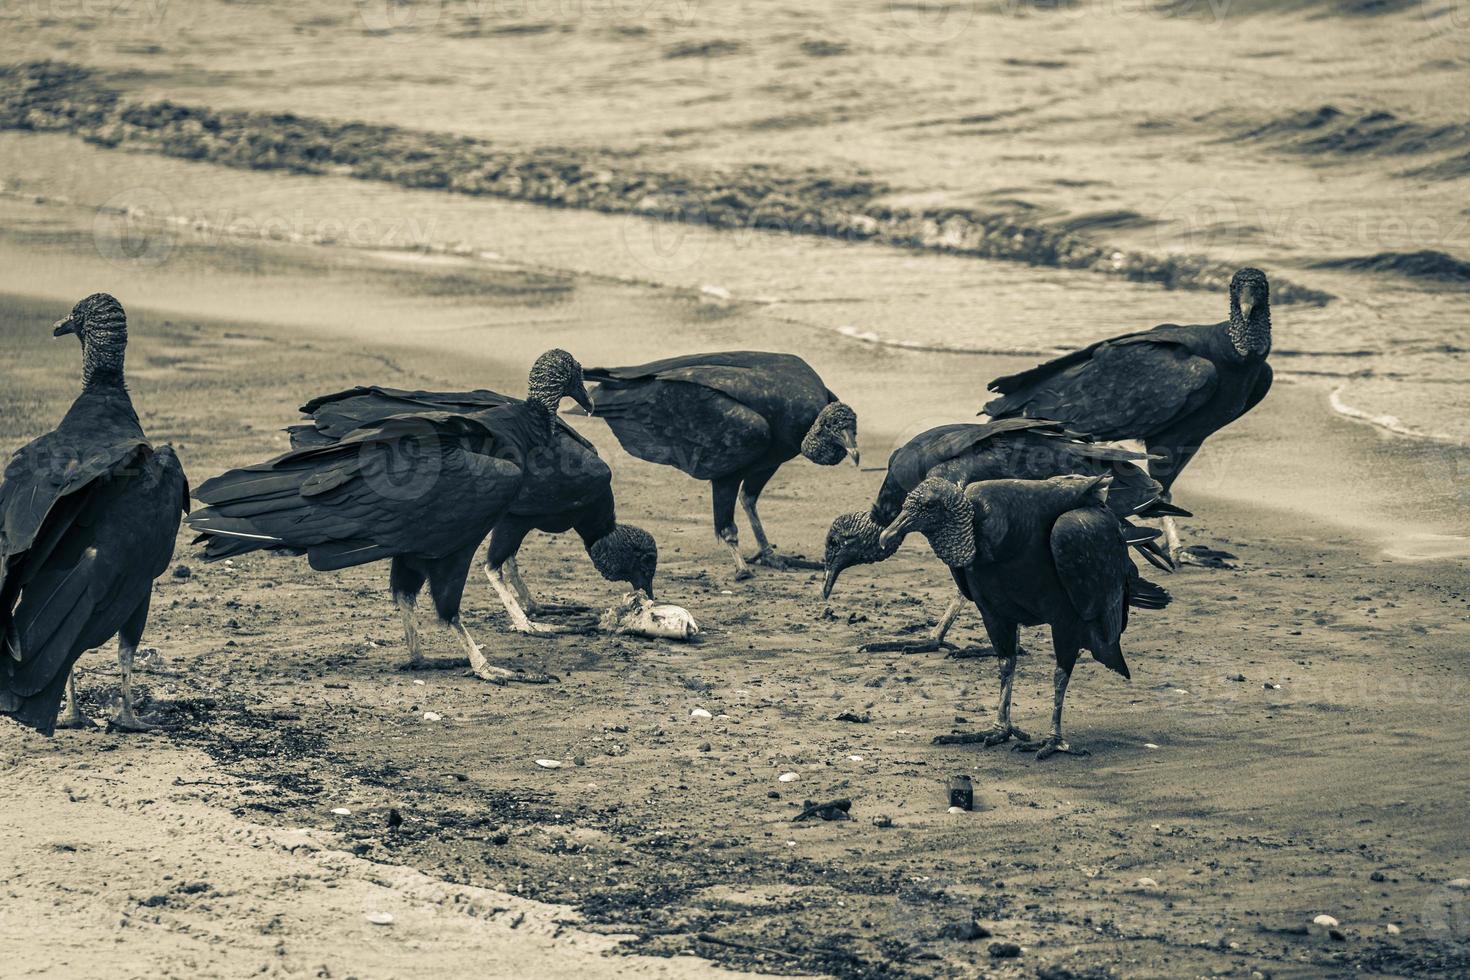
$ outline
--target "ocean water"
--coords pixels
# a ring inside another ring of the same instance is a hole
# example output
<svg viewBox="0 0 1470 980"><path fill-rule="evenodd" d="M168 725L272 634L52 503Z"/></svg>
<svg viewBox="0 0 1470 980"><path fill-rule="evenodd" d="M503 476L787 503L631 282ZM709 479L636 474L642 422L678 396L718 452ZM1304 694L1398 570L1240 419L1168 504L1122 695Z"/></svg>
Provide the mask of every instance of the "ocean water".
<svg viewBox="0 0 1470 980"><path fill-rule="evenodd" d="M685 0L445 0L140 3L122 6L7 4L0 62L56 59L95 70L126 101L345 120L471 137L508 151L547 151L640 171L808 174L877 186L864 208L999 215L1019 229L1065 233L1121 255L1198 257L1222 267L1257 264L1278 280L1330 295L1331 301L1274 306L1277 375L1321 388L1321 407L1402 439L1470 445L1470 133L1462 99L1470 78L1470 8L1461 0L1376 4L1203 0L1162 5L1118 0L800 4L771 0L712 5ZM173 236L281 237L336 247L500 257L697 289L767 306L774 314L863 343L971 352L1049 352L1160 322L1216 322L1226 311L1219 291L1169 288L1035 262L991 261L750 227L718 229L626 219L537 234L536 222L497 220L512 203L371 181L339 182L158 158L25 132L23 120L0 131L0 177L7 195L93 211L143 242L133 262ZM573 220L547 208L545 227Z"/></svg>

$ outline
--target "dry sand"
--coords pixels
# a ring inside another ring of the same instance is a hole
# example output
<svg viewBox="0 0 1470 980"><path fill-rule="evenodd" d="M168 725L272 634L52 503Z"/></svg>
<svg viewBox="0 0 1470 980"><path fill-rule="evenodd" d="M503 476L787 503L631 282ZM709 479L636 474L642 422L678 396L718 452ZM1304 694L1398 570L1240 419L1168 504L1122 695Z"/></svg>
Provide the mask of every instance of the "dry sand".
<svg viewBox="0 0 1470 980"><path fill-rule="evenodd" d="M1268 479L1258 507L1181 484L1191 535L1242 555L1239 571L1185 571L1166 582L1177 598L1167 612L1137 616L1125 641L1133 682L1084 666L1069 693L1069 737L1093 756L1038 761L1005 750L931 745L933 735L985 728L995 701L993 661L856 654L857 643L928 625L949 597L948 577L916 541L885 565L848 571L828 611L812 573L768 573L736 585L710 529L706 487L623 455L603 429L578 419L614 466L620 516L659 538L661 597L689 607L706 631L688 647L622 638L509 636L489 589L471 579L465 617L494 660L559 674L553 687L490 687L457 670L402 673L401 637L380 566L316 575L301 561L260 556L208 567L179 550L192 575L159 581L148 636L161 661L142 677L145 707L170 726L156 735L2 733L5 878L0 953L28 974L231 974L250 971L361 977L473 971L509 975L703 969L689 960L603 959L593 928L638 935L626 949L777 972L915 976L1462 975L1470 968L1470 896L1446 884L1470 873L1464 845L1466 578L1463 565L1395 561L1324 516L1307 517ZM37 235L21 253L8 238L5 288L47 297L4 299L0 336L7 354L0 438L14 446L54 423L75 391L76 349L48 337L69 281L112 282L131 312L130 380L149 432L176 445L196 484L224 467L274 455L303 397L360 382L518 390L531 354L557 343L593 363L720 346L782 347L806 354L861 412L864 456L878 462L912 420L967 415L984 379L1020 362L1011 357L950 361L860 346L695 294L515 268L408 273L328 250L216 248L206 257L180 255L132 294L75 240ZM881 475L793 462L773 481L762 510L778 547L816 555L834 510L866 507ZM1304 393L1287 385L1228 436L1246 464L1290 441L1295 468L1342 466L1343 448L1376 436L1342 421L1305 421ZM571 540L534 537L521 563L538 594L605 607L617 598ZM1051 700L1045 655L1021 661L1017 721L1039 728ZM100 717L116 694L116 669L107 650L82 659L84 701ZM852 798L853 821L791 823L803 799ZM944 783L957 772L974 777L980 813L947 814ZM1342 939L1303 934L1319 912L1342 920ZM402 317L417 304L434 304L434 325L407 332ZM942 929L974 918L995 937L948 939ZM211 285L164 304L170 275ZM479 888L541 902L512 933L518 901ZM399 920L369 929L361 916L381 905ZM979 642L978 620L967 614L955 639ZM993 959L991 943L1017 943L1019 958ZM433 633L434 654L458 654L448 634ZM867 724L833 720L844 709L869 716ZM556 930L573 907L585 924Z"/></svg>

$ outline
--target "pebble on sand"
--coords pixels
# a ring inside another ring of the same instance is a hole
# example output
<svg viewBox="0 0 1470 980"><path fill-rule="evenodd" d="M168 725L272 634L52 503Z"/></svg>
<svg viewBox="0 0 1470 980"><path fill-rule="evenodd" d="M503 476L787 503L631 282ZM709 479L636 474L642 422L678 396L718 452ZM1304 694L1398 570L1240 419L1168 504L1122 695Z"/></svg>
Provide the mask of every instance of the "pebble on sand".
<svg viewBox="0 0 1470 980"><path fill-rule="evenodd" d="M1387 923L1385 928L1388 935L1398 935L1402 932L1401 927L1394 923Z"/></svg>
<svg viewBox="0 0 1470 980"><path fill-rule="evenodd" d="M344 807L336 807L331 810L332 814L345 816L346 815L350 815L352 811L348 808Z"/></svg>
<svg viewBox="0 0 1470 980"><path fill-rule="evenodd" d="M393 924L395 918L391 913L379 911L374 911L365 913L364 917L367 922L376 925L384 926Z"/></svg>
<svg viewBox="0 0 1470 980"><path fill-rule="evenodd" d="M430 711L426 711L423 715L424 720L433 722L442 720L442 716L436 712Z"/></svg>
<svg viewBox="0 0 1470 980"><path fill-rule="evenodd" d="M1159 887L1159 883L1151 877L1144 876L1137 879L1133 882L1133 888L1140 890L1154 890Z"/></svg>
<svg viewBox="0 0 1470 980"><path fill-rule="evenodd" d="M798 774L794 772L785 772L778 777L778 781L783 783L792 782L798 778Z"/></svg>
<svg viewBox="0 0 1470 980"><path fill-rule="evenodd" d="M1461 877L1453 879L1447 882L1447 887L1455 890L1464 891L1470 891L1470 878Z"/></svg>
<svg viewBox="0 0 1470 980"><path fill-rule="evenodd" d="M563 763L559 760L545 759L536 759L535 764L539 767L547 769L557 769L562 767Z"/></svg>
<svg viewBox="0 0 1470 980"><path fill-rule="evenodd" d="M709 719L714 716L707 710L701 707L695 707L690 713L690 717L696 719Z"/></svg>

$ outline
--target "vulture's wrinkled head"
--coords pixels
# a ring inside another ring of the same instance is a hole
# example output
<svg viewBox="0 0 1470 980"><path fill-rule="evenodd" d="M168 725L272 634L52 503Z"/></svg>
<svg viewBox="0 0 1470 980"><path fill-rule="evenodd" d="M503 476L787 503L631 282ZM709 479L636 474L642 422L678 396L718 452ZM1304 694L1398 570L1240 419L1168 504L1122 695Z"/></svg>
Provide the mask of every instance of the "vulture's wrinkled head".
<svg viewBox="0 0 1470 980"><path fill-rule="evenodd" d="M590 414L594 409L584 384L582 366L572 355L562 349L551 349L539 356L532 366L528 381L528 400L539 402L555 413L562 398L569 397Z"/></svg>
<svg viewBox="0 0 1470 980"><path fill-rule="evenodd" d="M636 590L642 591L650 599L654 598L653 584L657 568L658 554L656 543L651 534L636 526L617 524L611 532L596 541L588 551L594 566L606 580L627 582Z"/></svg>
<svg viewBox="0 0 1470 980"><path fill-rule="evenodd" d="M883 530L865 511L839 515L831 525L826 540L824 560L826 574L823 590L823 599L829 598L837 580L843 570L854 565L876 563L888 558L897 547L898 542L888 549L878 543Z"/></svg>
<svg viewBox="0 0 1470 980"><path fill-rule="evenodd" d="M1271 341L1269 283L1265 273L1258 269L1247 267L1234 272L1230 285L1230 331L1232 343L1241 355L1264 355L1269 352Z"/></svg>
<svg viewBox="0 0 1470 980"><path fill-rule="evenodd" d="M900 514L880 535L880 546L894 548L904 535L915 532L923 534L929 542L937 557L951 567L963 567L973 561L976 554L975 531L975 511L959 485L937 477L930 477L921 482L906 498Z"/></svg>
<svg viewBox="0 0 1470 980"><path fill-rule="evenodd" d="M111 294L95 293L79 301L67 316L53 324L53 336L76 335L81 343L83 351L83 376L87 382L110 380L121 382L127 341L127 320L122 306Z"/></svg>
<svg viewBox="0 0 1470 980"><path fill-rule="evenodd" d="M831 402L822 409L803 439L801 446L802 455L819 465L836 465L846 456L851 458L855 466L860 460L857 444L857 415L851 408L842 402Z"/></svg>

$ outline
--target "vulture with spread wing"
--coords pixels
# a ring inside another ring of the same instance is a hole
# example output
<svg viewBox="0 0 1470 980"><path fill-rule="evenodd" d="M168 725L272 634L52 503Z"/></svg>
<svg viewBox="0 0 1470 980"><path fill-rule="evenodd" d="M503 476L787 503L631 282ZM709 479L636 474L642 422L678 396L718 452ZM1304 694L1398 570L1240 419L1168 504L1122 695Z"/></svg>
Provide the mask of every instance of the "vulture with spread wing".
<svg viewBox="0 0 1470 980"><path fill-rule="evenodd" d="M1062 736L1062 707L1071 674L1082 648L1125 679L1131 676L1119 643L1128 622L1128 607L1161 608L1169 602L1168 593L1140 577L1127 551L1135 530L1108 509L1110 476L1060 476L1045 480L994 480L975 483L963 489L943 478L926 478L906 498L900 513L879 537L885 547L910 531L924 534L937 557L949 566L962 593L976 604L1000 662L1000 698L997 721L985 744L994 745L1016 736L1042 759L1056 753L1087 754L1071 747ZM1047 738L1034 742L1011 724L1010 713L1020 625L1050 626L1055 660L1053 721Z"/></svg>
<svg viewBox="0 0 1470 980"><path fill-rule="evenodd" d="M530 373L527 399L469 413L426 411L396 415L349 432L336 442L294 450L273 460L227 472L206 482L195 495L205 506L187 519L205 546L205 559L215 560L262 549L306 555L312 569L333 570L390 558L390 588L403 620L411 667L424 664L417 632L416 598L426 582L439 620L456 633L468 653L472 670L485 681L542 680L490 665L460 620L459 609L464 586L477 546L508 512L554 438L555 411L564 396L589 406L579 363L567 352L553 349L538 358ZM515 601L494 575L491 581L508 605Z"/></svg>
<svg viewBox="0 0 1470 980"><path fill-rule="evenodd" d="M760 493L781 465L799 454L821 465L835 465L848 456L858 462L856 413L837 398L803 359L791 354L739 351L686 355L637 366L589 369L586 378L599 383L592 393L595 416L606 421L625 450L643 460L672 466L712 485L715 531L734 557L737 579L751 575L739 548L734 513L737 496L745 511L759 550L752 561L772 567L821 567L776 556L756 509Z"/></svg>
<svg viewBox="0 0 1470 980"><path fill-rule="evenodd" d="M928 477L938 477L963 487L979 481L999 479L1041 479L1070 474L1114 477L1107 506L1119 519L1188 514L1160 501L1161 487L1142 468L1143 454L1081 440L1054 421L1019 418L978 423L944 425L921 432L891 454L886 475L870 511L842 514L833 521L826 540L824 599L829 597L841 573L850 566L885 561L901 545L901 537L891 538L886 546L880 544L881 531L898 516L907 495ZM939 649L948 630L969 599L959 592L928 639L887 641L863 645L864 652L890 651L921 652ZM1167 557L1152 539L1138 539L1134 547L1153 564L1167 568Z"/></svg>
<svg viewBox="0 0 1470 980"><path fill-rule="evenodd" d="M77 701L71 669L83 652L118 636L122 704L113 726L138 732L153 727L135 714L131 684L133 657L148 619L153 582L168 566L189 494L185 474L170 446L153 447L143 432L123 378L128 323L122 306L110 295L98 293L81 300L54 328L54 335L76 334L82 346L82 391L56 429L19 450L7 467L0 488L0 712L48 735L53 733L64 688L68 707L61 728L90 726Z"/></svg>
<svg viewBox="0 0 1470 980"><path fill-rule="evenodd" d="M623 581L652 598L658 551L653 537L642 529L617 522L610 470L591 443L558 417L551 444L534 457L518 493L492 531L486 559L487 570L504 604L513 629L526 633L557 632L557 628L535 622L529 617L554 609L537 603L519 573L517 555L524 539L533 529L555 534L575 529L597 571L609 581ZM427 410L467 414L508 405L516 399L485 389L463 392L410 391L374 386L362 386L311 400L300 409L313 421L288 428L294 448L331 445L361 427L376 425L393 416ZM572 611L580 607L563 607L561 611Z"/></svg>
<svg viewBox="0 0 1470 980"><path fill-rule="evenodd" d="M1139 440L1154 459L1149 470L1164 488L1166 501L1173 483L1210 435L1244 415L1267 395L1274 375L1267 361L1272 339L1268 279L1259 269L1242 268L1233 275L1229 291L1229 320L1213 325L1166 325L1105 340L1014 375L994 379L988 387L1000 395L985 405L984 412L993 418L1026 417L1056 419L1099 440ZM1173 561L1186 557L1171 518L1164 522Z"/></svg>

